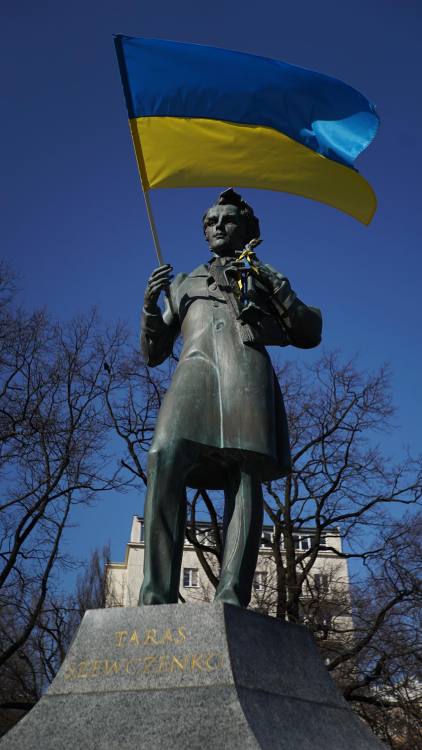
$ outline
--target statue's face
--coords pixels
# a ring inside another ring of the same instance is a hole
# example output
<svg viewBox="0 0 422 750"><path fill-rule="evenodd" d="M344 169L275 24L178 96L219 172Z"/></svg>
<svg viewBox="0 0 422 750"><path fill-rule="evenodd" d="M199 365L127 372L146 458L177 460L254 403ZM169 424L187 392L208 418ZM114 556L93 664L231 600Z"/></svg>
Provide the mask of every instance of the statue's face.
<svg viewBox="0 0 422 750"><path fill-rule="evenodd" d="M236 206L228 205L217 205L210 208L207 213L204 222L204 230L207 241L211 250L215 253L220 256L234 255L236 251L243 250L245 243L244 221L239 211Z"/></svg>

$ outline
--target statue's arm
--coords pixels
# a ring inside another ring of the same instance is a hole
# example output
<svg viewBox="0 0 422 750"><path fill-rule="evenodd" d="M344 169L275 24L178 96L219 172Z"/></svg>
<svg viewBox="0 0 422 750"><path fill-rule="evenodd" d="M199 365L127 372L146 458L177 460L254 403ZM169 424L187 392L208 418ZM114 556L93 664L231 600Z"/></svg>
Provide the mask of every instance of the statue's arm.
<svg viewBox="0 0 422 750"><path fill-rule="evenodd" d="M321 342L322 324L322 317L320 309L304 304L292 289L288 279L271 266L265 263L264 269L268 270L268 275L265 280L271 289L271 302L277 312L280 322L287 334L290 344L302 348L313 348Z"/></svg>
<svg viewBox="0 0 422 750"><path fill-rule="evenodd" d="M175 280L171 283L171 266L165 265L155 270L149 279L144 299L144 304L141 319L141 350L147 365L151 367L159 366L171 354L175 340L179 333L180 327L176 305L175 292L183 274L178 275ZM164 311L162 312L158 304L159 294L164 291L167 295L164 304Z"/></svg>

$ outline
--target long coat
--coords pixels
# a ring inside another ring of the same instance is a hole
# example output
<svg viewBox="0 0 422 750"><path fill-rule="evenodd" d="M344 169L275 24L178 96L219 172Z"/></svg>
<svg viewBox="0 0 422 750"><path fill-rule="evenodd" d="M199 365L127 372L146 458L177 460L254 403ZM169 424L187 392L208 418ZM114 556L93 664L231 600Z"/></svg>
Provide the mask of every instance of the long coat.
<svg viewBox="0 0 422 750"><path fill-rule="evenodd" d="M224 287L214 280L212 263L201 265L189 274L178 274L170 286L171 307L167 300L164 314L143 312L141 326L141 344L146 363L152 367L160 364L170 355L176 337L181 333L183 338L183 348L169 389L162 404L155 430L153 445L164 447L169 440L185 440L201 447L201 460L189 476L188 485L192 487L223 488L225 480L224 465L233 460L240 462L265 481L281 477L290 471L290 456L287 422L281 392L265 344L285 346L291 344L304 348L314 347L320 342L322 322L319 310L304 305L291 289L287 279L279 274L280 285L272 298L258 282L258 295L255 299L263 314L262 320L251 324L244 324L233 311L239 307L233 284Z"/></svg>

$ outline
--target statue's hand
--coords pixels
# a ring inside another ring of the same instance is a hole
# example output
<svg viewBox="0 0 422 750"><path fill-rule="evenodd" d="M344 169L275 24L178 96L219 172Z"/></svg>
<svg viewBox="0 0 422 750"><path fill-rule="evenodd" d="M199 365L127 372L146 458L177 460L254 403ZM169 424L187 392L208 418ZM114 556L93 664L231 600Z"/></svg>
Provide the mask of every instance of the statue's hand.
<svg viewBox="0 0 422 750"><path fill-rule="evenodd" d="M161 292L169 289L171 283L173 267L169 264L165 264L154 270L148 281L147 287L144 298L144 308L150 312L156 312L158 299Z"/></svg>
<svg viewBox="0 0 422 750"><path fill-rule="evenodd" d="M286 295L290 290L290 284L286 277L282 274L275 271L265 264L259 261L257 264L258 277L267 288L270 294L273 294L282 288L285 289Z"/></svg>

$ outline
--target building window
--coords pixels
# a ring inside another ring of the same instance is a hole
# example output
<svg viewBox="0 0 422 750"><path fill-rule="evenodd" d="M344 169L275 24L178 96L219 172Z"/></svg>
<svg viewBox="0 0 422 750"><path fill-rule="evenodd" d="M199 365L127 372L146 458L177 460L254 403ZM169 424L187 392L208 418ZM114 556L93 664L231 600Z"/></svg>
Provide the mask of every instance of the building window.
<svg viewBox="0 0 422 750"><path fill-rule="evenodd" d="M302 550L305 550L303 551L310 549L311 545L311 541L310 537L301 537L301 540Z"/></svg>
<svg viewBox="0 0 422 750"><path fill-rule="evenodd" d="M199 582L198 569L196 568L183 568L183 588L193 588L199 586Z"/></svg>
<svg viewBox="0 0 422 750"><path fill-rule="evenodd" d="M268 531L263 531L261 541L261 545L267 547L271 547L272 545L272 533Z"/></svg>
<svg viewBox="0 0 422 750"><path fill-rule="evenodd" d="M303 536L296 534L293 535L295 549L301 551L305 551L311 548L311 538L308 536Z"/></svg>
<svg viewBox="0 0 422 750"><path fill-rule="evenodd" d="M297 534L293 534L293 538L295 549L301 551L306 551L310 549L314 543L315 545L315 539L314 535L304 535L295 533ZM319 544L319 549L324 550L328 548L328 543L326 534L321 534ZM284 548L284 545L281 547Z"/></svg>
<svg viewBox="0 0 422 750"><path fill-rule="evenodd" d="M254 576L253 585L253 589L256 591L262 591L264 590L266 585L267 573L263 571L256 571Z"/></svg>
<svg viewBox="0 0 422 750"><path fill-rule="evenodd" d="M329 580L328 575L324 574L314 574L314 580L315 586L318 592L323 593L327 593L329 589Z"/></svg>
<svg viewBox="0 0 422 750"><path fill-rule="evenodd" d="M215 534L213 528L201 528L197 530L197 538L200 543L205 546L215 546Z"/></svg>

